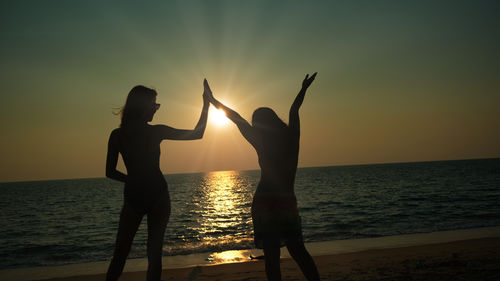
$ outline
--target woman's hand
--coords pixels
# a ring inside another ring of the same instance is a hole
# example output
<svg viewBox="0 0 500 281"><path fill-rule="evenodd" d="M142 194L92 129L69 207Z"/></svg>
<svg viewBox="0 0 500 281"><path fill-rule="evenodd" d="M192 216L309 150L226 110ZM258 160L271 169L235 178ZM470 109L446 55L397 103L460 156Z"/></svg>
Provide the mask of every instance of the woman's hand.
<svg viewBox="0 0 500 281"><path fill-rule="evenodd" d="M315 78L317 74L317 72L316 72L311 76L309 78L309 74L306 74L306 76L302 83L302 89L305 90L311 85Z"/></svg>
<svg viewBox="0 0 500 281"><path fill-rule="evenodd" d="M204 84L204 89L203 96L204 100L208 101L209 102L213 102L214 98L212 92L206 79L204 79L203 86Z"/></svg>
<svg viewBox="0 0 500 281"><path fill-rule="evenodd" d="M300 134L300 125L299 110L303 102L306 92L308 88L314 80L317 74L317 72L316 72L311 76L309 78L309 74L306 74L306 76L302 83L302 87L298 94L297 95L290 109L289 116L289 128L291 128L296 134L298 137Z"/></svg>

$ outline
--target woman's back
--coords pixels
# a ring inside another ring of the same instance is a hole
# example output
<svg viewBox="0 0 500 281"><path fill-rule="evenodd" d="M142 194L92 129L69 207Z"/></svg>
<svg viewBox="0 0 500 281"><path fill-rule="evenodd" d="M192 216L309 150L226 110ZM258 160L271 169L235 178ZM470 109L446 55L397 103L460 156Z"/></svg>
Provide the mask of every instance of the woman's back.
<svg viewBox="0 0 500 281"><path fill-rule="evenodd" d="M227 117L235 123L243 136L256 150L261 171L261 178L252 202L252 219L254 227L254 237L255 245L259 248L263 248L266 262L266 274L269 280L281 280L280 267L280 246L286 245L291 255L297 262L308 280L320 280L318 273L313 260L305 248L303 243L301 222L294 193L294 182L298 160L300 129L299 109L303 101L306 90L315 78L316 72L310 77L306 75L300 91L290 109L288 126L269 108L259 108L253 112L251 125L235 111L222 104L210 94L210 101L215 107L223 109L226 113Z"/></svg>
<svg viewBox="0 0 500 281"><path fill-rule="evenodd" d="M287 127L282 129L280 133L272 132L265 134L261 134L259 144L255 146L258 155L259 163L261 170L261 186L259 192L282 193L293 193L294 182L298 160L299 144L299 136Z"/></svg>

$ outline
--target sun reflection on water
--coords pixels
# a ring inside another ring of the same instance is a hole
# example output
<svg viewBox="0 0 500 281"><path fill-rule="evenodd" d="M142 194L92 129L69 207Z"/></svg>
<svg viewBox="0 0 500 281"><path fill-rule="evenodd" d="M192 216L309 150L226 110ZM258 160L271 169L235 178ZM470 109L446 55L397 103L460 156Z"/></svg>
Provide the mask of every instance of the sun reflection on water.
<svg viewBox="0 0 500 281"><path fill-rule="evenodd" d="M171 237L164 246L164 250L170 255L182 255L195 252L202 253L215 253L230 250L241 250L253 248L253 231L251 215L251 206L258 179L260 174L256 171L218 171L186 176L182 174L171 178L172 199L179 203L172 211L172 221L167 229L167 236L171 232Z"/></svg>
<svg viewBox="0 0 500 281"><path fill-rule="evenodd" d="M211 254L207 260L211 263L216 264L228 263L243 262L247 262L252 260L251 256L257 256L259 253L259 251L253 251L254 253L253 254L251 250L229 250L231 251L216 252Z"/></svg>
<svg viewBox="0 0 500 281"><path fill-rule="evenodd" d="M248 191L248 187L249 183L243 180L238 171L217 171L205 174L203 178L194 203L196 207L196 226L192 229L198 233L199 243L207 245L240 244L243 237L248 237L250 229L248 229L249 223L251 223L249 197L253 196Z"/></svg>

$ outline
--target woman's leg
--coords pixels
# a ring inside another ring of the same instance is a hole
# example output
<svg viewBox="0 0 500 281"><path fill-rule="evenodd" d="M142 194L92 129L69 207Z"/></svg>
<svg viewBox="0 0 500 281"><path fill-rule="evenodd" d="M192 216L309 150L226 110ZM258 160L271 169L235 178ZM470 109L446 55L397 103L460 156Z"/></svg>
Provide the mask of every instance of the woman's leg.
<svg viewBox="0 0 500 281"><path fill-rule="evenodd" d="M320 280L319 274L314 261L306 249L302 241L293 242L287 243L287 248L292 258L296 261L305 277L310 281L315 280L313 281Z"/></svg>
<svg viewBox="0 0 500 281"><path fill-rule="evenodd" d="M265 268L268 281L281 281L280 262L280 247L275 245L277 243L271 243L264 241L263 245L263 249L265 258Z"/></svg>
<svg viewBox="0 0 500 281"><path fill-rule="evenodd" d="M148 262L147 281L158 281L161 279L162 265L162 255L164 235L170 214L170 200L167 192L165 193L148 215L147 219L148 227L148 235L147 248Z"/></svg>
<svg viewBox="0 0 500 281"><path fill-rule="evenodd" d="M122 272L128 255L135 235L142 219L142 216L138 214L125 202L122 208L120 218L114 253L107 272L106 279L108 281L116 281L120 276Z"/></svg>

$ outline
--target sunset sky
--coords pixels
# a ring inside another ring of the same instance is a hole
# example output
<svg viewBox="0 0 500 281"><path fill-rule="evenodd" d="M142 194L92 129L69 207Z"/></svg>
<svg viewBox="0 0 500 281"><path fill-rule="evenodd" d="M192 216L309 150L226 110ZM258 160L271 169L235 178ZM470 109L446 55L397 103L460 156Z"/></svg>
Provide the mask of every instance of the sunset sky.
<svg viewBox="0 0 500 281"><path fill-rule="evenodd" d="M153 4L99 1L2 1L0 5L1 22L0 67L0 182L9 181L94 177L103 177L108 135L119 124L119 117L112 113L123 105L130 88L139 84L156 88L161 107L152 123L187 129L195 127L202 105L202 80L207 77L215 96L249 120L253 111L260 106L272 107L284 121L288 123L288 111L306 73L319 72L300 110L302 127L299 167L500 157L500 4L496 1L416 1L412 4L401 1L184 1ZM233 124L217 125L210 119L204 139L196 141L163 141L162 146L161 167L164 173L258 169L257 157L250 145L243 139Z"/></svg>

